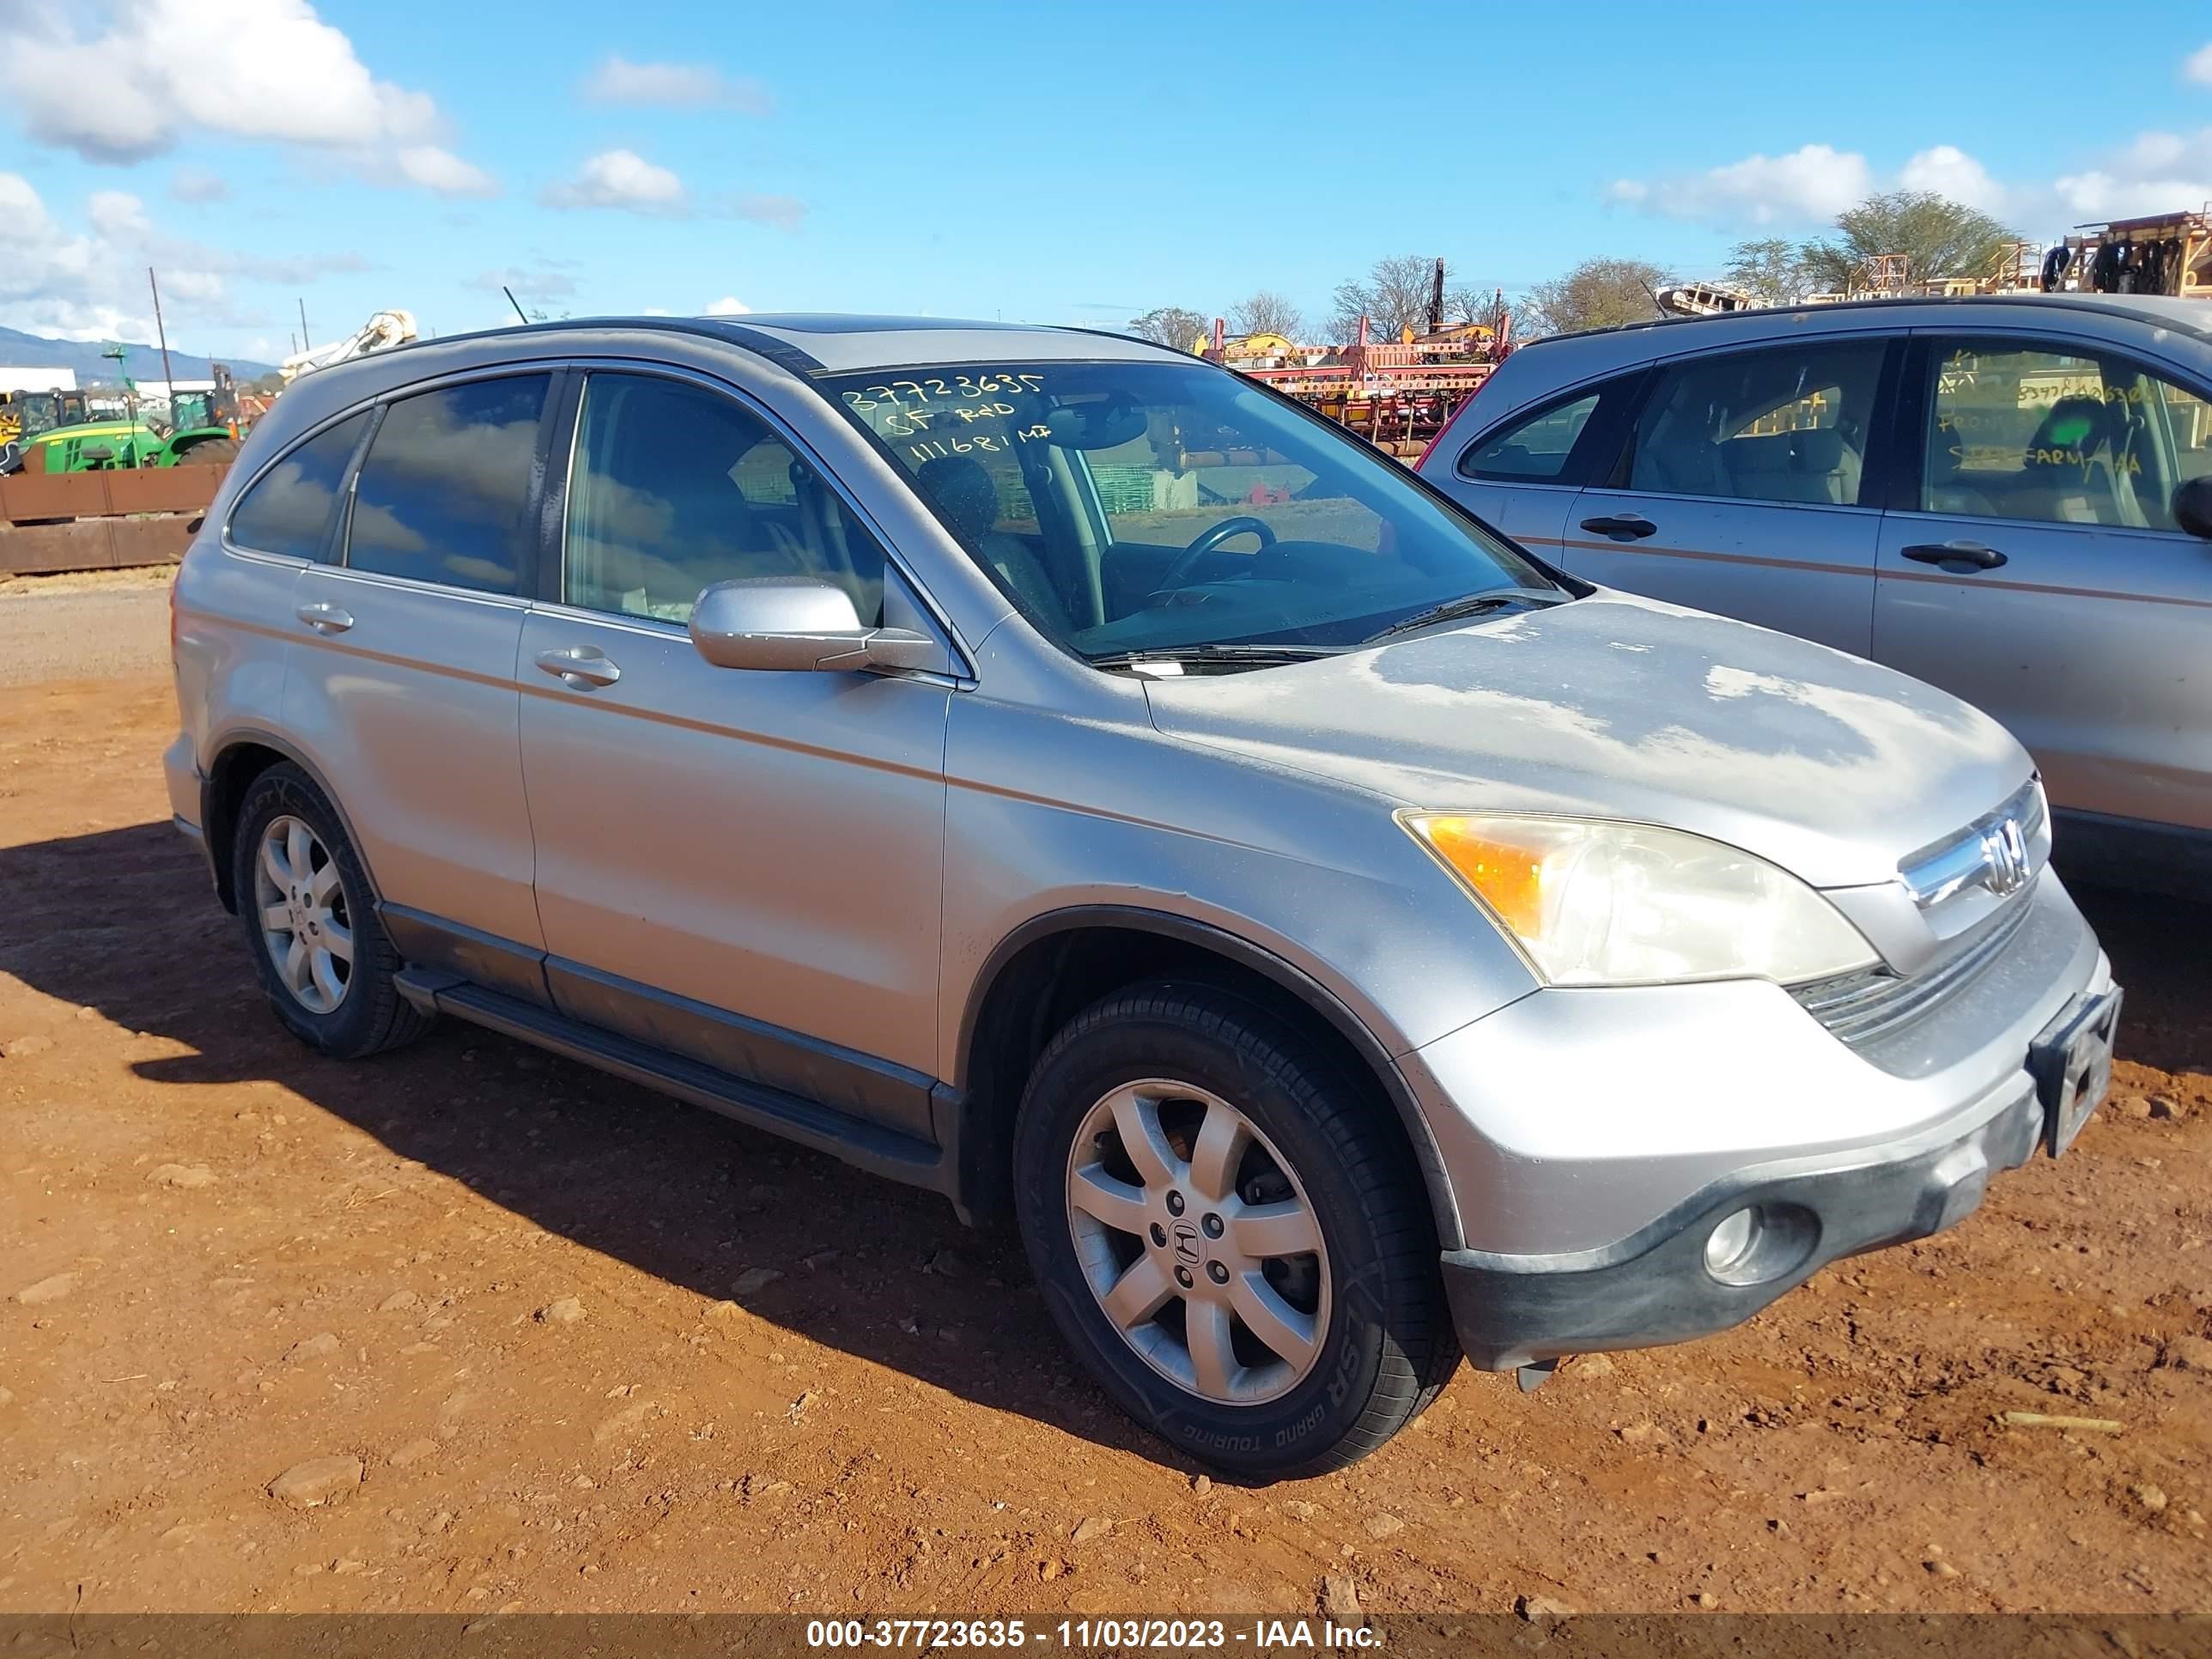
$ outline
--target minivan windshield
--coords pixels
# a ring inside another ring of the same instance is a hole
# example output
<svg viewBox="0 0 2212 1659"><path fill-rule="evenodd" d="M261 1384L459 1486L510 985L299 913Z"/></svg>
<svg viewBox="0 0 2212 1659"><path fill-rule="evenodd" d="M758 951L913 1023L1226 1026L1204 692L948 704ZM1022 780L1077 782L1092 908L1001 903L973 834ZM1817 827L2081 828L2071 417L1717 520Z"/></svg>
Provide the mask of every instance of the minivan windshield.
<svg viewBox="0 0 2212 1659"><path fill-rule="evenodd" d="M1196 362L1018 362L823 376L823 390L889 456L943 524L1024 614L1054 641L1096 663L1237 647L1213 653L1215 664L1265 662L1268 646L1288 656L1361 645L1432 611L1438 622L1570 596L1528 560L1417 484L1405 470L1367 445L1231 373ZM1493 603L1455 605L1481 593L1498 596Z"/></svg>

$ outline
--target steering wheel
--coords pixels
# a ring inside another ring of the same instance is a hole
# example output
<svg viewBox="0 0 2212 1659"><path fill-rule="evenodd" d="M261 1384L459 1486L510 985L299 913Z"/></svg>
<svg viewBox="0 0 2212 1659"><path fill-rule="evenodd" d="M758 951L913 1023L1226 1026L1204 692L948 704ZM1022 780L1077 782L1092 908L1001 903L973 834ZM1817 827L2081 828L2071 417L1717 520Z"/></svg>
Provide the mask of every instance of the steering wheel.
<svg viewBox="0 0 2212 1659"><path fill-rule="evenodd" d="M1202 559L1224 542L1239 534L1250 533L1257 536L1262 550L1278 540L1273 531L1264 520L1247 514L1226 518L1200 534L1171 563L1155 585L1155 592L1165 592L1182 586Z"/></svg>

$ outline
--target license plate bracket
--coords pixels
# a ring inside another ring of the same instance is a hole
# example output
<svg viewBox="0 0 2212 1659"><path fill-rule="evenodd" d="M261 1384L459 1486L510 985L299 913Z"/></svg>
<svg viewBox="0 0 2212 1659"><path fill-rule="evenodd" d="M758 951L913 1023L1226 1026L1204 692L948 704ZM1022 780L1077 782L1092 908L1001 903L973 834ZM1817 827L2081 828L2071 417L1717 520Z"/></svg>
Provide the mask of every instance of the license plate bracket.
<svg viewBox="0 0 2212 1659"><path fill-rule="evenodd" d="M2114 1037L2122 1002L2122 988L2115 985L2100 994L2083 994L2069 1005L2030 1048L2027 1066L2045 1114L2044 1146L2053 1158L2066 1152L2108 1091L2112 1079Z"/></svg>

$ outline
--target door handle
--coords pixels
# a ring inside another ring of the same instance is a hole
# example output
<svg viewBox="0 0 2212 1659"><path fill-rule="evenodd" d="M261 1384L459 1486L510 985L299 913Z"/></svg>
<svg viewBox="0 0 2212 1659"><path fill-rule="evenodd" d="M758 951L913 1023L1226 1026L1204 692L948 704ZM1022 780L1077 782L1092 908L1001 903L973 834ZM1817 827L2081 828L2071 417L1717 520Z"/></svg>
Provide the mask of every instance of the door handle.
<svg viewBox="0 0 2212 1659"><path fill-rule="evenodd" d="M539 669L559 678L572 690L580 690L611 685L621 678L620 670L595 647L578 647L540 652L533 659Z"/></svg>
<svg viewBox="0 0 2212 1659"><path fill-rule="evenodd" d="M1647 519L1633 513L1595 517L1582 520L1580 527L1588 532L1606 536L1615 540L1642 539L1656 533L1657 526Z"/></svg>
<svg viewBox="0 0 2212 1659"><path fill-rule="evenodd" d="M317 602L300 605L295 614L301 622L324 634L337 634L350 629L355 623L354 617L341 607L330 602Z"/></svg>
<svg viewBox="0 0 2212 1659"><path fill-rule="evenodd" d="M1938 566L1953 574L1968 574L1973 571L1993 569L2008 562L2006 555L1984 544L1969 540L1955 540L1945 543L1907 545L1900 549L1901 556L1911 561Z"/></svg>

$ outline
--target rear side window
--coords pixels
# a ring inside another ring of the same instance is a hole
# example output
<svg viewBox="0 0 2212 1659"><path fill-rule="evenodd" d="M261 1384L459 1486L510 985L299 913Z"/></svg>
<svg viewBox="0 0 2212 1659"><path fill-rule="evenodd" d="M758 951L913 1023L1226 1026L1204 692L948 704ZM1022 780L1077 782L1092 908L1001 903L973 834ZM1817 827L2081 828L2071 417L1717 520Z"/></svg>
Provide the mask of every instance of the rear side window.
<svg viewBox="0 0 2212 1659"><path fill-rule="evenodd" d="M358 570L495 593L520 592L536 539L527 513L541 418L550 386L550 375L538 374L465 383L394 401L386 410L358 475L351 514L347 563Z"/></svg>
<svg viewBox="0 0 2212 1659"><path fill-rule="evenodd" d="M1481 441L1462 459L1459 469L1463 477L1509 482L1561 482L1570 460L1599 404L1600 392L1593 392L1571 402L1556 404Z"/></svg>
<svg viewBox="0 0 2212 1659"><path fill-rule="evenodd" d="M245 492L231 517L229 532L234 544L261 551L316 561L323 556L343 475L366 426L368 416L365 411L339 422L295 448Z"/></svg>
<svg viewBox="0 0 2212 1659"><path fill-rule="evenodd" d="M1628 487L1633 490L1770 501L1856 506L1885 346L1875 340L1804 345L1680 362L1664 368L1637 423Z"/></svg>

